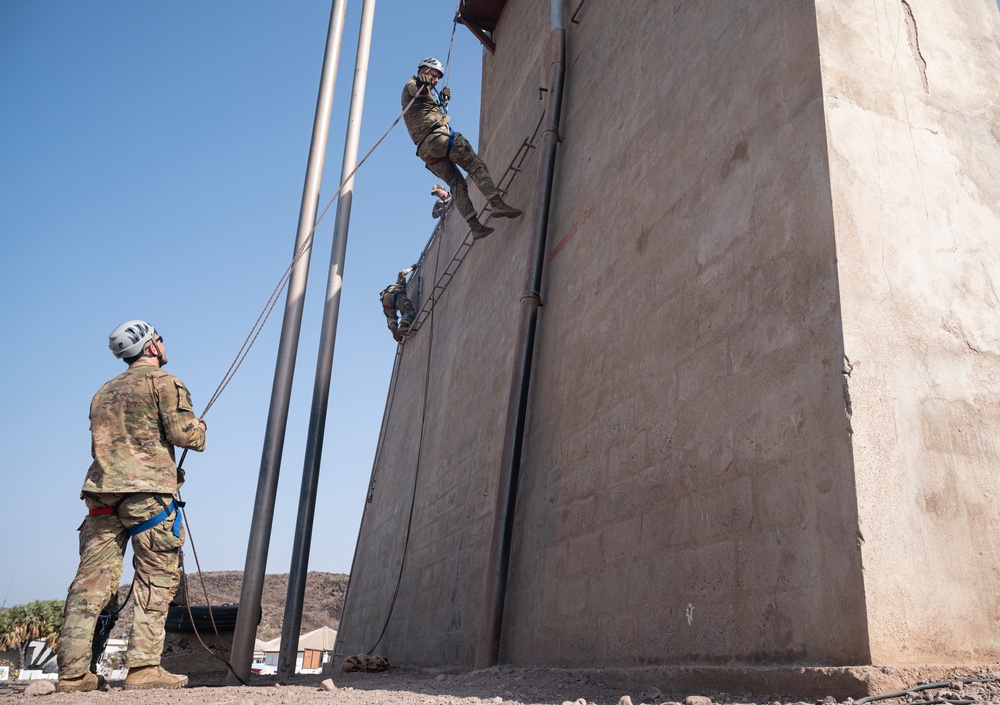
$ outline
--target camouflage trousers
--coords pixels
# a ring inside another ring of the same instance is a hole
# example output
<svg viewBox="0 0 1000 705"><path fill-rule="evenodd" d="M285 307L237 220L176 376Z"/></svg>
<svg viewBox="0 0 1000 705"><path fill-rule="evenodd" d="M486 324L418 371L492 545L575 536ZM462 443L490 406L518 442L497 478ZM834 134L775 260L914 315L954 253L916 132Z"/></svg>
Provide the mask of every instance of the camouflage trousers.
<svg viewBox="0 0 1000 705"><path fill-rule="evenodd" d="M482 194L488 199L500 194L485 165L466 138L459 133L455 133L450 154L448 150L449 132L446 126L443 130L432 133L419 146L417 154L425 163L428 170L445 181L450 188L454 203L466 221L476 217L477 213L469 197L466 180L456 166L460 166L466 170Z"/></svg>
<svg viewBox="0 0 1000 705"><path fill-rule="evenodd" d="M179 538L173 535L173 523L182 521L177 512L150 529L131 537L128 529L160 513L164 509L156 499L157 495L169 504L171 495L127 494L86 494L85 498L88 509L111 506L125 497L115 514L87 516L80 528L80 561L76 576L68 591L58 652L59 678L80 677L90 669L91 645L98 615L118 587L123 569L123 559L130 537L134 553L134 619L128 642L126 664L129 668L159 664L164 642L164 626L168 608L179 583L179 551L184 541L183 527Z"/></svg>
<svg viewBox="0 0 1000 705"><path fill-rule="evenodd" d="M402 318L402 322L408 325L415 319L415 310L412 303L404 291L399 293L390 290L385 292L382 297L382 307L390 329L397 324L397 312Z"/></svg>

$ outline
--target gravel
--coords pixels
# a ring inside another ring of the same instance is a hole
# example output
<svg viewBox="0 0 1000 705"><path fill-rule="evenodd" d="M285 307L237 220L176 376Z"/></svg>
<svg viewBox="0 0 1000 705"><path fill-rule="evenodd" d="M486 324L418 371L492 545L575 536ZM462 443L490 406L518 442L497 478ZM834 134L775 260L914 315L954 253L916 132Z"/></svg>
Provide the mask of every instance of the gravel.
<svg viewBox="0 0 1000 705"><path fill-rule="evenodd" d="M595 681L580 671L517 668L502 666L478 671L393 668L377 673L335 673L330 675L300 675L279 682L274 676L254 676L249 686L228 687L221 675L205 675L194 678L189 686L180 690L123 691L121 681L110 681L106 690L83 694L52 693L50 688L32 681L0 684L0 704L11 703L49 705L96 703L103 705L364 705L620 705L739 705L838 705L833 697L805 700L777 695L762 696L716 693L662 693L654 687L631 691ZM895 698L874 701L879 705L953 703L1000 703L1000 685L990 672L985 683L964 683L956 679ZM854 705L849 698L843 705Z"/></svg>

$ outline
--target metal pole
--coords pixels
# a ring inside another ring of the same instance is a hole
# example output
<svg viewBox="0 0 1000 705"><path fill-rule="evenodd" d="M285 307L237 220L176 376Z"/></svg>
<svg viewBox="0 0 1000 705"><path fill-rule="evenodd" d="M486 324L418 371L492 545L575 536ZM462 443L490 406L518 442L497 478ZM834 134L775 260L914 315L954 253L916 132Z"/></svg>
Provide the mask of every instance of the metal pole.
<svg viewBox="0 0 1000 705"><path fill-rule="evenodd" d="M350 175L356 167L368 68L375 4L375 0L363 0L356 63L341 176L343 187L337 208L326 298L316 371L295 534L279 651L277 677L288 677L295 673L298 637L301 626L303 605L329 396L352 201L354 178Z"/></svg>
<svg viewBox="0 0 1000 705"><path fill-rule="evenodd" d="M515 508L531 371L533 350L552 191L565 67L565 32L562 19L562 0L551 0L550 56L551 60L546 111L546 123L539 152L541 156L535 199L533 230L535 238L525 290L521 297L521 312L509 395L500 469L498 476L493 522L484 581L483 601L474 667L481 669L495 665L498 661Z"/></svg>
<svg viewBox="0 0 1000 705"><path fill-rule="evenodd" d="M236 685L249 678L261 605L261 599L285 432L311 252L311 243L294 267L289 282L261 461L256 497L249 538L231 659L235 674L230 673L227 680L229 685ZM298 253L313 232L322 177L345 18L347 0L333 0L299 218L294 253Z"/></svg>

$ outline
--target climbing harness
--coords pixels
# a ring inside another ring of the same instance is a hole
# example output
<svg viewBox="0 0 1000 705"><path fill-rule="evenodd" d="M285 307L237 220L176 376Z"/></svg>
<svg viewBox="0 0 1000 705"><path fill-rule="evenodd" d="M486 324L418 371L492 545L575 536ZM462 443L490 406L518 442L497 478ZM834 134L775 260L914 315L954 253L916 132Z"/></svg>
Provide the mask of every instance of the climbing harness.
<svg viewBox="0 0 1000 705"><path fill-rule="evenodd" d="M174 522L172 533L176 538L180 538L181 525L182 515L180 509L184 503L172 498L170 504L165 506L161 512L156 515L137 525L128 528L130 535L134 537L156 526L165 521L176 512L178 517ZM161 504L165 504L159 497L155 497Z"/></svg>
<svg viewBox="0 0 1000 705"><path fill-rule="evenodd" d="M455 132L448 124L439 124L432 127L421 139L417 144L415 154L419 155L420 149L428 138L441 131L441 129L446 127L449 131L449 136L447 150L445 156L425 163L428 168L433 165L438 163L444 159L450 158L451 153L455 138Z"/></svg>
<svg viewBox="0 0 1000 705"><path fill-rule="evenodd" d="M134 537L160 524L176 512L178 513L178 518L183 519L180 509L185 505L174 497L168 505L158 496L153 495L163 508L161 512L135 526L126 527L130 535ZM92 508L88 512L88 516L111 515L116 515L119 507L130 495L126 495L112 506ZM172 532L179 539L181 522L175 520Z"/></svg>

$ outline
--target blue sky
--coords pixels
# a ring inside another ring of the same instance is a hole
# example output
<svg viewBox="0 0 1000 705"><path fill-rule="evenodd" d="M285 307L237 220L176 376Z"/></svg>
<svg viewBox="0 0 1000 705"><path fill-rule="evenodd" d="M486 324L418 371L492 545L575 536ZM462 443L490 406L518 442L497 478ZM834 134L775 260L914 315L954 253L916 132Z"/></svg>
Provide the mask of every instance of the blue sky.
<svg viewBox="0 0 1000 705"><path fill-rule="evenodd" d="M172 2L14 0L0 4L0 232L3 405L0 409L0 602L8 606L38 599L62 599L77 565L77 529L85 513L78 493L89 463L88 405L96 388L125 368L107 349L107 334L124 319L141 318L153 323L166 340L172 372L187 384L201 412L291 258L330 10L330 0L298 0L294 3L179 0ZM424 169L400 124L357 175L311 565L311 570L349 571L395 350L377 299L378 292L416 258L432 230L432 175ZM189 455L183 497L203 570L243 569L284 297L240 372L208 415L208 451ZM377 6L360 153L364 154L396 117L402 85L425 55L446 60L456 0L381 0ZM333 208L317 231L268 566L268 572L288 572L333 225ZM361 3L351 0L347 18L320 207L326 204L339 183ZM474 145L477 141L482 46L459 25L451 74L453 120Z"/></svg>

